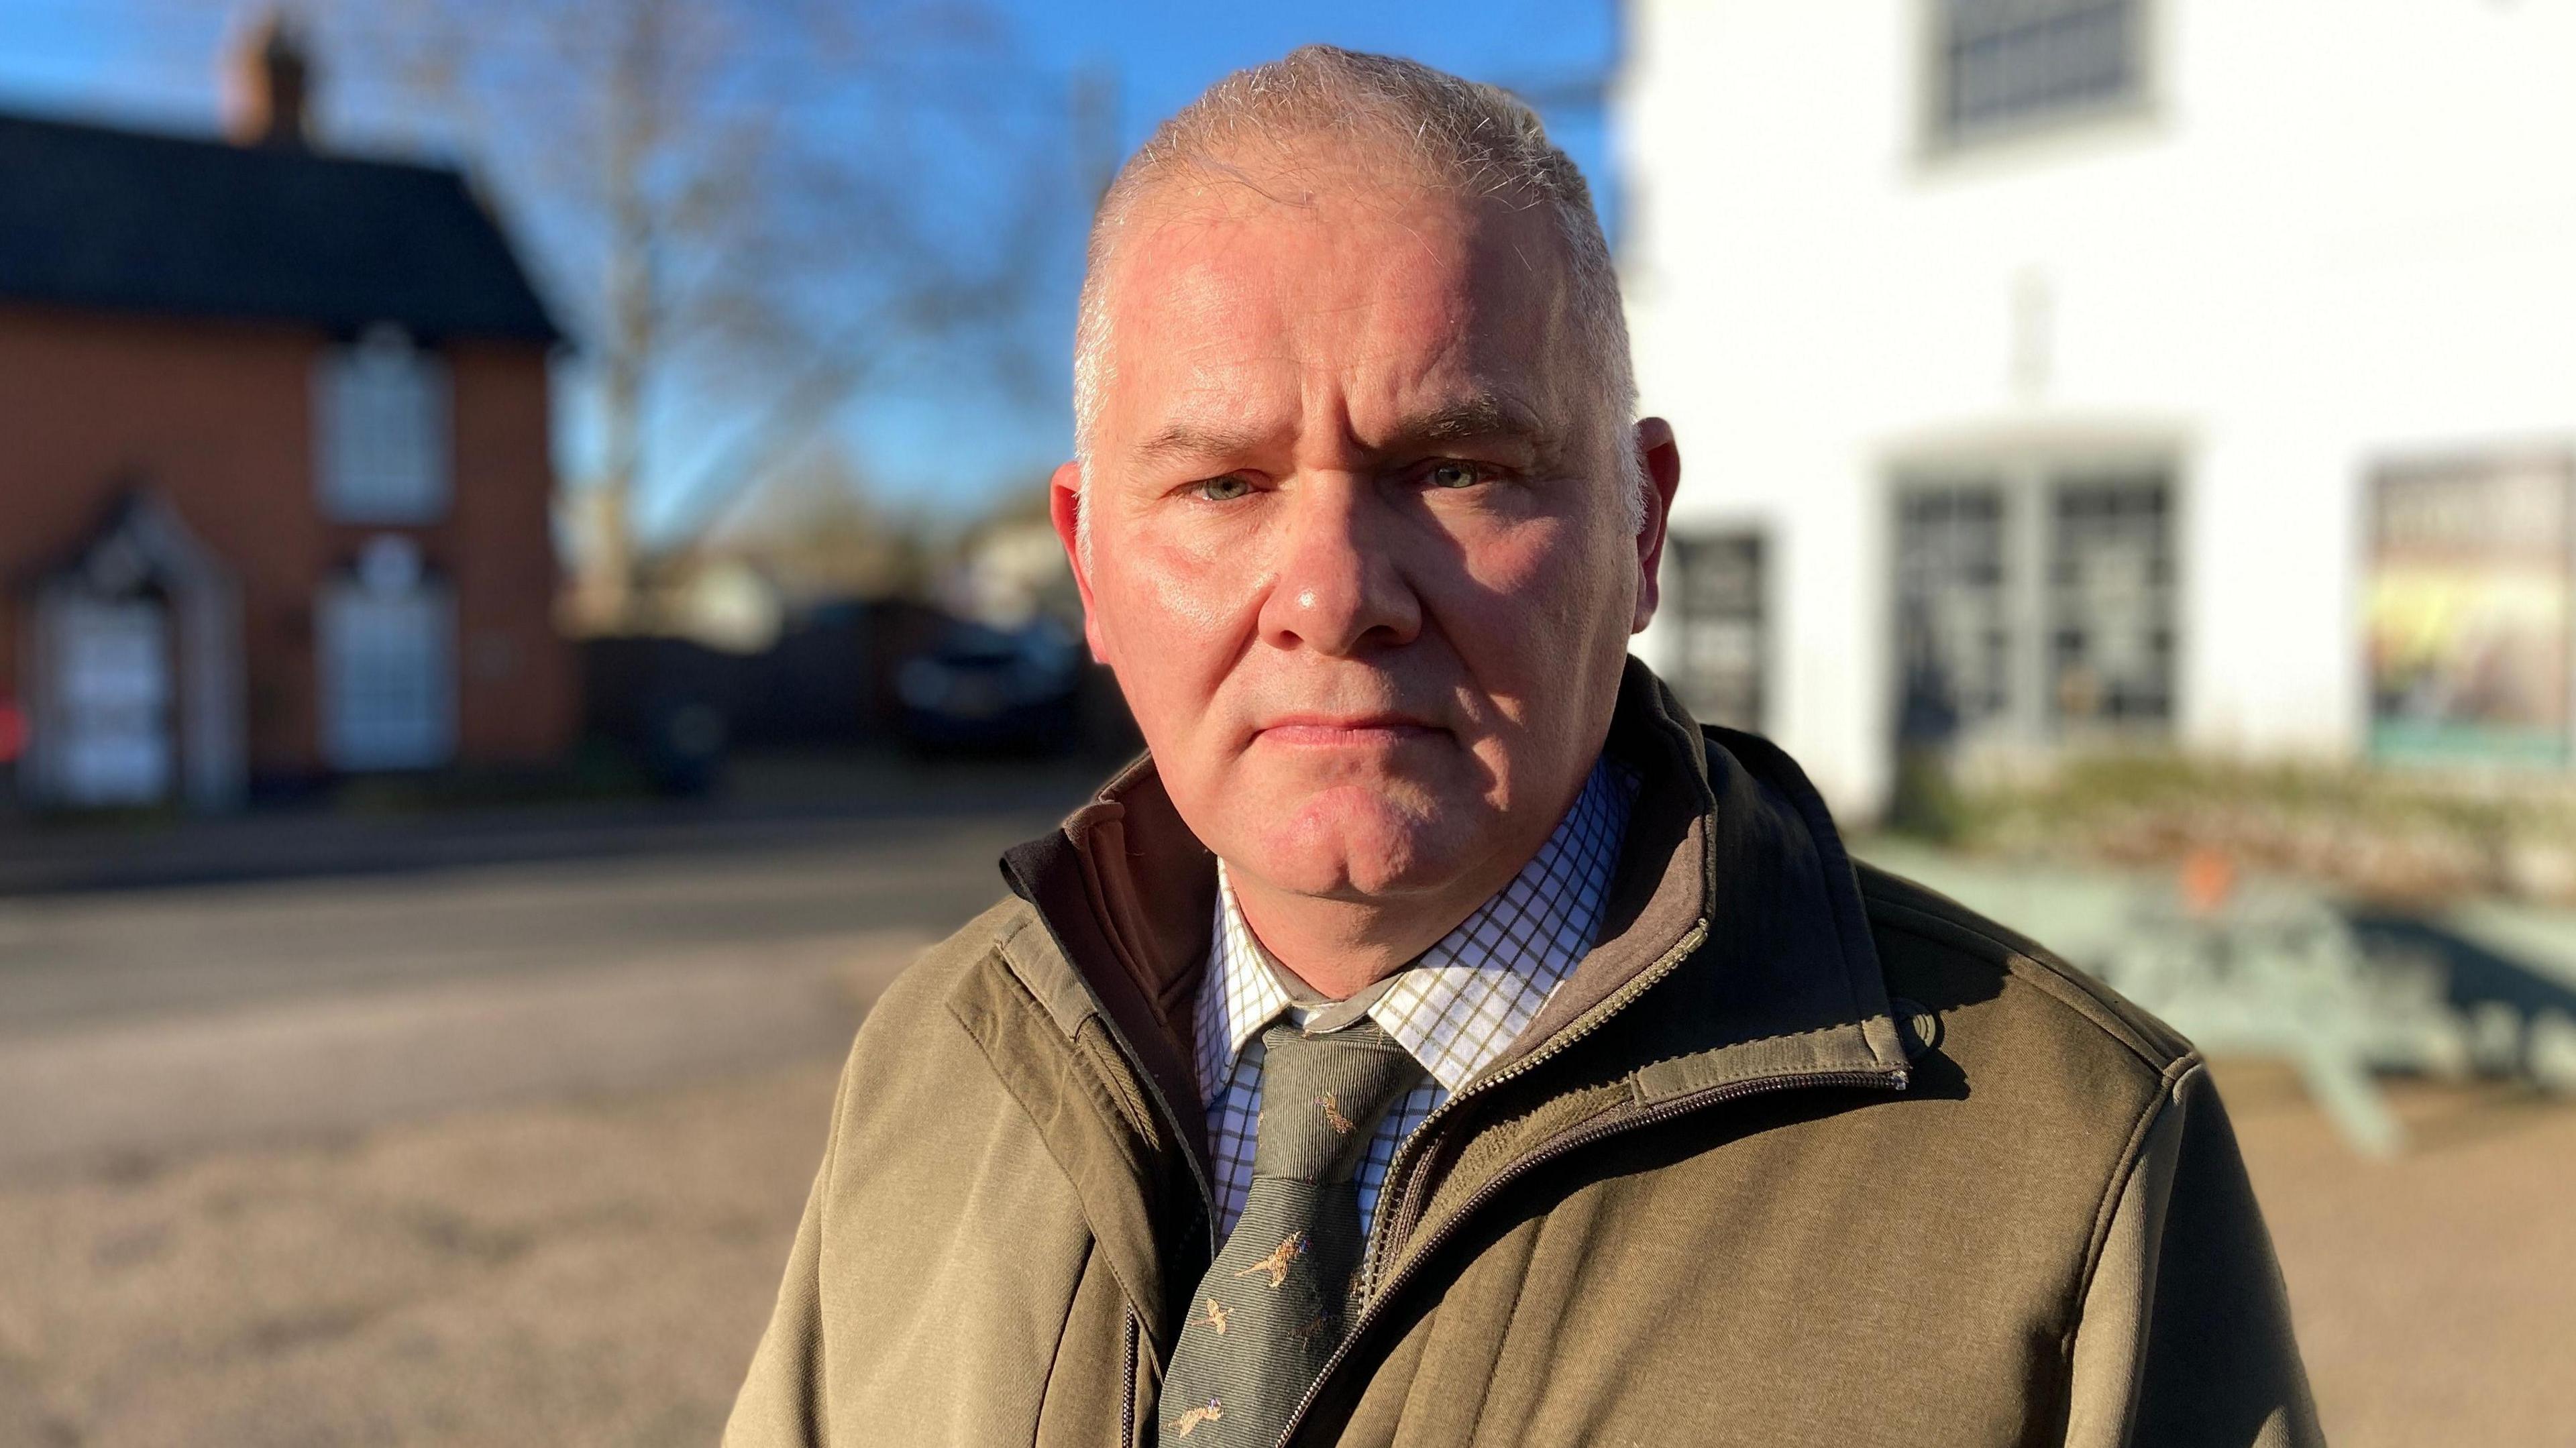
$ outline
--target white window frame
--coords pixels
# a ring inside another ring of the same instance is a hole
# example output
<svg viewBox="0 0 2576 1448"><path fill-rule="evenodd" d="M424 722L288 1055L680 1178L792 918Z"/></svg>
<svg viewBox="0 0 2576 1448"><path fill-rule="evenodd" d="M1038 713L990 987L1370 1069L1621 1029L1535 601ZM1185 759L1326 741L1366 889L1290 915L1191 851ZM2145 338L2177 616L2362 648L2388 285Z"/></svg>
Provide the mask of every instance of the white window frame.
<svg viewBox="0 0 2576 1448"><path fill-rule="evenodd" d="M2181 459L2170 451L2106 450L1958 458L1896 467L1889 495L1889 673L1891 716L1904 708L1908 600L1902 578L1906 502L1927 493L1988 488L2001 500L2001 576L1995 600L2004 637L2000 707L1960 719L1952 746L1963 755L1999 759L2039 754L2073 743L2148 744L2169 740L2181 729L2188 676L2188 489ZM2161 591L2161 624L2170 642L2163 662L2165 691L2161 713L2124 719L2066 716L2054 656L2056 634L2082 596L2068 594L2057 577L2058 499L2066 489L2150 480L2161 483L2165 577L2151 585Z"/></svg>
<svg viewBox="0 0 2576 1448"><path fill-rule="evenodd" d="M315 393L315 449L317 488L324 516L339 523L428 525L445 517L452 503L452 385L445 359L416 345L399 327L382 324L368 329L353 345L328 349L317 367Z"/></svg>
<svg viewBox="0 0 2576 1448"><path fill-rule="evenodd" d="M1772 667L1772 574L1778 563L1769 528L1757 522L1676 526L1667 537L1663 584L1675 631L1669 681L1701 722L1761 733L1767 728L1776 690ZM1749 559L1749 598L1712 599L1705 596L1708 577L1694 564L1700 550L1723 550ZM1743 714L1732 715L1710 696L1704 666L1720 673L1737 670L1750 679Z"/></svg>
<svg viewBox="0 0 2576 1448"><path fill-rule="evenodd" d="M1921 0L1916 9L1920 31L1920 122L1923 150L1931 157L1976 150L1987 145L2152 115L2157 70L2156 0L2022 0L2032 8L2053 8L2066 12L2117 10L2128 62L2124 84L2115 90L2069 96L2056 102L2031 104L1988 117L1962 121L1953 100L1959 82L1952 39L1951 11L1964 0Z"/></svg>
<svg viewBox="0 0 2576 1448"><path fill-rule="evenodd" d="M451 763L455 755L457 675L455 609L452 589L422 568L416 548L400 537L373 540L353 573L327 581L316 601L316 669L322 754L327 765L344 773L432 768ZM389 639L400 642L405 627L413 628L410 657L366 654Z"/></svg>
<svg viewBox="0 0 2576 1448"><path fill-rule="evenodd" d="M51 753L56 796L75 808L157 805L176 794L179 781L179 697L174 610L158 592L137 592L120 597L78 596L62 598L46 616L44 644L51 659L48 705L60 737Z"/></svg>

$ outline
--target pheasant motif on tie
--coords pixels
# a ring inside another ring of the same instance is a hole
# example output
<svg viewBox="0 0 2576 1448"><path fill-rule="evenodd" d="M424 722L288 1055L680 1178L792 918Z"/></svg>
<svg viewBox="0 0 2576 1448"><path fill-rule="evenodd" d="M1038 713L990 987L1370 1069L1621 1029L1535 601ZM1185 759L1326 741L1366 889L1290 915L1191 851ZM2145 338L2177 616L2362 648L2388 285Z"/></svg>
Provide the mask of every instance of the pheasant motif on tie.
<svg viewBox="0 0 2576 1448"><path fill-rule="evenodd" d="M1211 1397L1204 1405L1192 1409L1177 1420L1174 1431L1177 1437L1187 1438L1202 1424L1221 1420L1224 1416L1222 1408L1217 1399Z"/></svg>
<svg viewBox="0 0 2576 1448"><path fill-rule="evenodd" d="M1266 1256L1232 1274L1239 1277L1269 1276L1269 1286L1276 1290L1284 1286L1291 1264L1305 1253L1308 1239L1306 1233L1299 1232L1283 1240L1278 1247Z"/></svg>
<svg viewBox="0 0 2576 1448"><path fill-rule="evenodd" d="M1346 1135L1355 1129L1355 1124L1340 1112L1334 1093L1326 1092L1316 1098L1316 1104L1322 1109L1326 1123L1338 1134Z"/></svg>
<svg viewBox="0 0 2576 1448"><path fill-rule="evenodd" d="M1340 1342L1350 1282L1362 1248L1354 1175L1385 1112L1425 1074L1417 1062L1378 1026L1364 1018L1344 1029L1312 1036L1284 1022L1264 1032L1263 1096L1276 1106L1260 1114L1250 1189L1238 1222L1199 1287L1204 1310L1184 1326L1163 1385L1163 1402L1182 1407L1161 1417L1160 1442L1190 1439L1190 1448L1270 1448Z"/></svg>

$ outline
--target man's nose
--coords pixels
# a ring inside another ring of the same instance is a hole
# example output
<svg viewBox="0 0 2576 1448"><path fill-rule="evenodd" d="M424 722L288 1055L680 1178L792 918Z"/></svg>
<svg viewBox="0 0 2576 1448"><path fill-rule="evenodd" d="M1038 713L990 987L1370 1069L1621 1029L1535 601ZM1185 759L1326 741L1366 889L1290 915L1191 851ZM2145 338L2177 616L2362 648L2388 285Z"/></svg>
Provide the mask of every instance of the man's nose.
<svg viewBox="0 0 2576 1448"><path fill-rule="evenodd" d="M1292 489L1292 503L1284 511L1279 570L1259 619L1263 640L1277 648L1307 648L1336 657L1408 643L1420 632L1422 607L1395 554L1399 541L1398 521L1376 506L1369 480L1346 475L1308 476Z"/></svg>

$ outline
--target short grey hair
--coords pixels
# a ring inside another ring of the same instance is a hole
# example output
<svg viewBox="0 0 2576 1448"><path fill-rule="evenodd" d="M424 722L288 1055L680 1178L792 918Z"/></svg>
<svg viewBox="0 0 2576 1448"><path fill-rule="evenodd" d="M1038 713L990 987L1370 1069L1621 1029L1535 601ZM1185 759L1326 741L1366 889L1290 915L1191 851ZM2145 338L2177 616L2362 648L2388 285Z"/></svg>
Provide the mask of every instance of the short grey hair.
<svg viewBox="0 0 2576 1448"><path fill-rule="evenodd" d="M1497 87L1466 80L1408 59L1310 44L1275 62L1235 71L1163 123L1120 169L1102 200L1090 232L1077 321L1074 367L1075 445L1086 491L1092 476L1094 429L1115 368L1107 354L1107 280L1120 234L1142 199L1183 167L1240 175L1225 159L1253 145L1283 153L1300 141L1353 141L1392 153L1419 176L1468 196L1500 198L1545 209L1554 222L1567 259L1572 317L1594 373L1598 404L1617 431L1636 417L1637 391L1616 269L1585 178L1529 106ZM1645 526L1647 478L1633 448L1615 436L1630 528ZM1079 513L1080 551L1089 558L1090 508Z"/></svg>

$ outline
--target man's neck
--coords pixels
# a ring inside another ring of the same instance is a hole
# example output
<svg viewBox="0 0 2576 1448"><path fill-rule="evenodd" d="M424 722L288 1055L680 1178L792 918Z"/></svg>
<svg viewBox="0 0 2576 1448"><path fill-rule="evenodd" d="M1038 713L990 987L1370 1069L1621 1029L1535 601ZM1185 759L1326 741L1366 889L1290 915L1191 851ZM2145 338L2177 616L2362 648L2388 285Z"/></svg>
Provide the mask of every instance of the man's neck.
<svg viewBox="0 0 2576 1448"><path fill-rule="evenodd" d="M1460 890L1390 902L1359 903L1276 892L1239 873L1229 879L1239 910L1261 945L1316 992L1329 1000L1342 1000L1404 967L1468 916L1510 877L1509 872L1485 889L1471 884Z"/></svg>
<svg viewBox="0 0 2576 1448"><path fill-rule="evenodd" d="M1575 806L1592 777L1588 770L1533 836L1524 835L1530 816L1482 862L1439 886L1362 899L1303 894L1274 888L1257 874L1227 862L1227 882L1238 910L1260 944L1302 981L1329 1000L1340 1001L1407 966L1505 888L1538 855Z"/></svg>
<svg viewBox="0 0 2576 1448"><path fill-rule="evenodd" d="M1543 847L1556 822L1522 847L1515 841L1472 870L1436 888L1360 900L1308 895L1276 889L1249 872L1229 866L1226 880L1244 920L1266 951L1325 999L1340 1001L1403 969L1504 889Z"/></svg>

